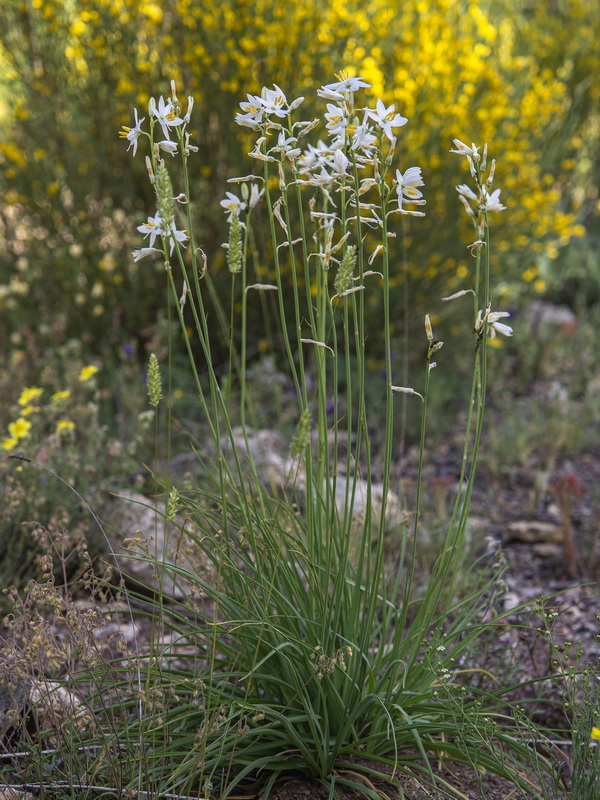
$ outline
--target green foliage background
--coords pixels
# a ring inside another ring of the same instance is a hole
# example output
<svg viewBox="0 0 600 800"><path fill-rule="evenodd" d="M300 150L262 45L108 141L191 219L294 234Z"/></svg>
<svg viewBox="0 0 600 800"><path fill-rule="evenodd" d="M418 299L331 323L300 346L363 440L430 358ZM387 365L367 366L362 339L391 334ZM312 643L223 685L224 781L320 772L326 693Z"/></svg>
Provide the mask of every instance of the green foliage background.
<svg viewBox="0 0 600 800"><path fill-rule="evenodd" d="M149 96L169 93L169 79L176 78L179 96L194 95L193 142L200 147L192 192L198 224L197 239L206 250L214 279L224 272L224 217L217 201L224 195L227 177L246 172L251 133L235 127L233 116L244 95L276 82L289 96L312 95L344 67L373 83L366 100L381 96L409 119L400 141L401 169L417 164L424 169L427 218L407 225L397 251L397 301L409 289L412 306L426 302L435 319L444 313L438 297L459 288L469 269L469 225L456 225L462 211L455 199L455 185L463 179L455 158L447 154L453 137L480 143L488 141L498 162L496 183L510 212L495 217L494 267L501 280L502 303L515 301L519 294L553 292L560 300L578 293L595 298L592 250L598 235L598 190L594 178L599 164L600 8L595 0L521 0L408 0L392 3L387 0L307 0L291 4L269 0L164 0L9 0L0 19L0 92L3 130L0 142L0 324L6 348L17 349L32 335L53 342L75 335L103 356L134 336L142 341L165 299L161 266L133 263L129 250L141 243L135 227L153 211L143 159L139 157L132 174L131 158L117 132L121 125L132 125L132 106L146 117ZM302 106L305 118L312 116L309 102Z"/></svg>

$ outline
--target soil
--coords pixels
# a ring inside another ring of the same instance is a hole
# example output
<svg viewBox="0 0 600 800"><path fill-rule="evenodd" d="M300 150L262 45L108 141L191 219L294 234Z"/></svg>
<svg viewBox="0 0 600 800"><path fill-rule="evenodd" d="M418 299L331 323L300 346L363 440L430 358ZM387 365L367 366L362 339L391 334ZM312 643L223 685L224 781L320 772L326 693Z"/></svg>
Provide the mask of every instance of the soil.
<svg viewBox="0 0 600 800"><path fill-rule="evenodd" d="M478 776L472 768L462 764L453 764L446 768L442 766L436 772L440 778L460 788L462 795L469 800L505 800L510 796L511 800L526 800L526 795L515 789L514 785L500 777L489 773ZM401 797L400 788L406 800L440 800L443 796L415 778L400 775L393 784L374 779L371 786L383 800ZM329 800L329 790L313 782L292 777L281 781L270 795L269 800ZM365 795L354 789L338 786L336 789L341 800L365 800ZM355 781L360 782L355 776L351 776Z"/></svg>

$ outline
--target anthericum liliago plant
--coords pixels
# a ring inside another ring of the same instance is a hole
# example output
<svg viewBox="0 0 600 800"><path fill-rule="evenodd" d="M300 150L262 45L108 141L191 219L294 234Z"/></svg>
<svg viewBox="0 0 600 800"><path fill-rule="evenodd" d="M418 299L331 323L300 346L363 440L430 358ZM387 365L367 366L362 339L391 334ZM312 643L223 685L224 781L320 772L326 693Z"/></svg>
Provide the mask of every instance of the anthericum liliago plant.
<svg viewBox="0 0 600 800"><path fill-rule="evenodd" d="M317 92L325 102L324 121L295 119L303 97L289 101L277 85L245 100L235 121L255 135L249 154L257 170L230 181L240 188L221 201L230 222L227 261L231 274L230 313L208 313L210 266L196 239L188 175L195 150L188 129L194 100L189 98L184 112L172 83L170 97L150 100L147 113L121 132L135 155L142 141L148 148L147 169L156 194L156 210L139 229L149 241L132 256L163 259L171 312L178 316L203 419L212 444L200 452L215 484L170 494L170 520L178 520L214 571L210 581L181 554L172 574L185 588L180 602L157 605L165 621L195 647L174 669L160 659L160 644L142 664L147 678L141 704L132 701L126 736L145 747L143 770L123 760L122 786L130 791L155 790L177 796L231 797L260 784L265 799L278 778L294 770L325 784L334 798L339 787L352 786L374 799L373 775L394 782L398 772L408 773L443 797L464 796L433 771L438 758L462 761L503 775L536 797L525 767L533 752L515 735L502 693L477 658L477 639L489 632L494 611L492 584L457 595L461 551L481 437L487 380L488 340L513 333L493 304L488 216L504 209L493 186L495 161L487 168L487 150L455 140L452 151L466 158L471 182L457 189L475 228L473 274L456 297L472 295L473 375L461 475L467 490L458 493L442 550L427 586L416 586L427 408L442 347L425 316L423 372L408 385L398 385L392 367L390 272L389 244L402 217L415 226L424 214L424 179L419 166L397 162L398 134L407 121L393 106L362 107L357 99L364 79L342 76ZM295 388L297 424L277 487L260 470L253 446L253 399L247 388L247 309L267 293L275 297L284 359ZM394 419L400 395L422 407L419 471L414 509L400 525L394 473ZM365 400L369 339L364 306L373 293L382 296L386 381L383 419L378 419ZM234 409L214 365L211 347L214 321L230 319L230 385L239 385L239 408ZM265 284L250 258L260 212L266 215L275 280ZM292 274L292 298L284 298L283 266ZM372 452L373 430L384 429L382 452ZM393 527L397 528L393 561L386 545ZM447 695L459 692L461 715ZM173 157L180 158L182 172L174 176ZM481 729L482 708L493 725ZM307 139L319 127L316 144Z"/></svg>

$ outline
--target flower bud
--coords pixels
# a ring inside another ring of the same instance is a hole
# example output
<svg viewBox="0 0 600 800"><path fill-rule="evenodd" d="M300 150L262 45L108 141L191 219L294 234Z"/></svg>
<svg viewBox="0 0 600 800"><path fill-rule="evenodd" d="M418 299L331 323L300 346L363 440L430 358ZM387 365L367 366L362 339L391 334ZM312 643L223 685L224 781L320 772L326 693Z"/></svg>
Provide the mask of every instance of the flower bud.
<svg viewBox="0 0 600 800"><path fill-rule="evenodd" d="M425 328L428 341L431 344L433 340L433 334L432 327L429 314L425 314Z"/></svg>

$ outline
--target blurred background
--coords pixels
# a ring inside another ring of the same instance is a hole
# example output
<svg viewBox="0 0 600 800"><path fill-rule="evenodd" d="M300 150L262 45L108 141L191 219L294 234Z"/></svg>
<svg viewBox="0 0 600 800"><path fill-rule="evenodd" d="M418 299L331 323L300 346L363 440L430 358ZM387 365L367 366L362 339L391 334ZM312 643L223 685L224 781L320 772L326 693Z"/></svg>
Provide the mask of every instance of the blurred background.
<svg viewBox="0 0 600 800"><path fill-rule="evenodd" d="M600 275L596 261L600 229L597 177L600 155L600 8L596 0L405 0L395 3L388 0L301 0L292 4L270 0L163 0L6 0L0 22L0 333L5 359L77 337L91 354L112 360L124 346L143 347L165 303L162 265L132 262L131 249L141 243L135 227L155 211L142 154L133 159L117 133L122 125L133 125L133 107L146 117L149 96L169 93L169 79L175 78L180 98L194 95L193 140L200 150L191 163L197 239L206 251L215 282L224 268L225 219L217 200L225 195L227 177L248 173L252 133L233 124L239 101L275 81L290 97L306 95L302 119L324 112L314 104L315 90L345 67L373 84L359 100L371 104L380 96L410 120L400 133L400 166L421 165L426 185L427 218L405 226L403 241L398 243L398 302L406 287L413 307L432 312L440 323L448 309L439 305L440 296L462 286L470 267L466 246L473 238L456 198L455 185L469 179L460 160L448 153L453 138L488 144L497 162L496 184L508 211L493 217L493 251L497 306L518 308L535 299L568 306L580 315L591 311L600 299ZM446 337L458 331L449 322Z"/></svg>

